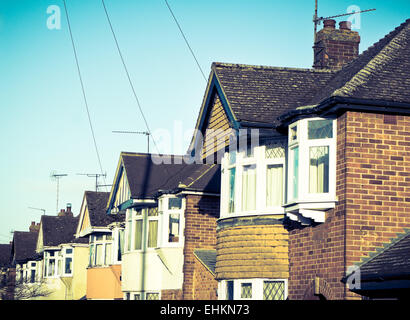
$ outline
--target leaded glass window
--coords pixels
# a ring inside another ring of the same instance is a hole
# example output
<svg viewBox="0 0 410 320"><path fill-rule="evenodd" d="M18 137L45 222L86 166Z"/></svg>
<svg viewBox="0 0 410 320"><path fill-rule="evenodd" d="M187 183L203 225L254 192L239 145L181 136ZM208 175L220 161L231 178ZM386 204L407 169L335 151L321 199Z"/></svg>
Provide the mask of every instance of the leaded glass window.
<svg viewBox="0 0 410 320"><path fill-rule="evenodd" d="M252 284L250 283L241 283L241 298L247 299L251 299L252 297Z"/></svg>
<svg viewBox="0 0 410 320"><path fill-rule="evenodd" d="M329 119L325 119L323 120L314 120L308 121L308 138L309 140L316 139L321 139L332 138L333 136L333 128L332 126L333 120Z"/></svg>
<svg viewBox="0 0 410 320"><path fill-rule="evenodd" d="M146 300L159 300L159 293L147 293L146 298Z"/></svg>
<svg viewBox="0 0 410 320"><path fill-rule="evenodd" d="M266 300L285 300L285 282L283 281L264 281L263 286L263 299Z"/></svg>

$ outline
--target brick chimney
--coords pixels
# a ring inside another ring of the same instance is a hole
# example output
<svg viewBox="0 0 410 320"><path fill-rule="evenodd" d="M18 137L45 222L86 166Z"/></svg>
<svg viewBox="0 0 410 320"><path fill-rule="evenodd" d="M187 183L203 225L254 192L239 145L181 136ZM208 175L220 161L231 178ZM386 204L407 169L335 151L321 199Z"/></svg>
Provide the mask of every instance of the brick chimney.
<svg viewBox="0 0 410 320"><path fill-rule="evenodd" d="M344 65L350 62L358 56L360 39L358 32L351 30L351 21L343 21L339 23L339 29L335 29L336 21L329 18L329 20L323 20L324 27L316 35L315 43L313 47L314 51L314 61L313 68L318 69L339 69Z"/></svg>
<svg viewBox="0 0 410 320"><path fill-rule="evenodd" d="M40 223L37 223L37 224L33 221L32 221L30 226L29 229L30 232L38 232L40 227Z"/></svg>
<svg viewBox="0 0 410 320"><path fill-rule="evenodd" d="M66 210L66 216L70 216L73 217L73 214L71 210L71 205L72 207L71 203L67 203Z"/></svg>

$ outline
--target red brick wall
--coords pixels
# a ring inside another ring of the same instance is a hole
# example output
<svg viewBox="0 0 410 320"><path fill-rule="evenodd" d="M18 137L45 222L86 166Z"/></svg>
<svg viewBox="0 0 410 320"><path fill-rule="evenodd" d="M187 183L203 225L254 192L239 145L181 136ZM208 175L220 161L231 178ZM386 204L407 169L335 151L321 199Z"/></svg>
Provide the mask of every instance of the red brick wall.
<svg viewBox="0 0 410 320"><path fill-rule="evenodd" d="M194 292L204 290L199 283L195 283L194 279L195 269L195 261L196 259L193 253L194 249L216 249L216 220L218 219L220 210L219 197L192 195L187 195L186 198L185 223L185 228L184 235L185 239L184 252L184 263L183 270L184 274L183 291L183 300L191 300L194 296Z"/></svg>
<svg viewBox="0 0 410 320"><path fill-rule="evenodd" d="M347 267L359 261L384 243L388 242L410 226L410 117L352 112L347 112L338 118L336 185L336 193L339 201L335 209L328 211L326 222L320 225L291 231L289 252L290 264L289 299L302 299L310 295L309 289L315 276L325 280L330 289L328 294L330 299L359 298L344 287L340 281Z"/></svg>
<svg viewBox="0 0 410 320"><path fill-rule="evenodd" d="M182 290L178 289L176 290L162 290L161 293L161 300L182 300L182 295L183 297Z"/></svg>
<svg viewBox="0 0 410 320"><path fill-rule="evenodd" d="M213 275L207 270L203 264L196 259L195 264L193 284L195 289L193 291L193 300L217 300L217 293L218 283Z"/></svg>

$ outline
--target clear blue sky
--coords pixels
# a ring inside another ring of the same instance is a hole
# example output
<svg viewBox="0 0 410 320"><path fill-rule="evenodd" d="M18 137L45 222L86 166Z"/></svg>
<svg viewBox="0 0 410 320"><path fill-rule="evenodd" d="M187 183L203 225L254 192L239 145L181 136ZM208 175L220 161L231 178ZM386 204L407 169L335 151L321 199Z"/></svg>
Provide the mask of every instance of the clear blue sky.
<svg viewBox="0 0 410 320"><path fill-rule="evenodd" d="M94 180L76 173L100 173L77 73L62 0L0 0L0 151L0 167L1 194L0 203L0 243L6 243L11 239L10 230L27 231L31 221L39 221L41 212L27 207L45 208L48 215L56 214L56 182L50 179L50 172L54 170L69 175L60 180L59 208L64 208L67 202L72 203L73 211L78 215L84 190L94 190ZM312 64L312 52L314 0L282 1L208 0L202 1L168 0L207 77L213 61L274 66L310 68ZM105 0L119 42L138 96L152 131L163 129L172 133L176 124L184 132L194 127L205 90L206 84L187 47L164 1ZM114 134L113 130L144 131L146 128L131 91L113 40L100 0L67 0L67 4L92 119L103 168L107 172L106 184L112 183L120 151L146 152L146 136ZM375 12L362 14L360 33L362 51L409 18L410 1L348 1L319 0L319 17L345 13L349 5L356 5L363 9L377 8ZM52 4L61 8L61 30L47 29L47 9ZM188 146L189 139L173 141L170 151L162 148L161 152L183 153Z"/></svg>

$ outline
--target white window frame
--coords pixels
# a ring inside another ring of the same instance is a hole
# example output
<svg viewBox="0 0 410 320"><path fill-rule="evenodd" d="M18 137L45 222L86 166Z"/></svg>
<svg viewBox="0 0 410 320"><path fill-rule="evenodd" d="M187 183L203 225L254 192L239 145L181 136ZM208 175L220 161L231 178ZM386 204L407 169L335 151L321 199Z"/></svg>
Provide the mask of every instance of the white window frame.
<svg viewBox="0 0 410 320"><path fill-rule="evenodd" d="M288 279L281 279L283 278L278 279L260 278L253 278L249 279L232 279L222 280L218 282L218 300L227 300L227 281L233 281L233 300L263 300L263 287L265 281L280 281L284 282L284 290L285 288L284 296L284 300L286 300L288 296ZM241 298L241 285L244 283L250 283L252 286L252 298Z"/></svg>
<svg viewBox="0 0 410 320"><path fill-rule="evenodd" d="M282 204L285 204L286 184L286 146L279 144L277 146L283 146L285 156L280 158L266 158L266 145L255 146L251 156L246 156L246 150L236 152L236 162L230 163L229 158L231 156L229 152L225 152L222 162L221 205L221 218L226 218L238 216L247 216L265 214L283 214L284 212L282 205L269 207L267 204L267 167L270 165L281 165L283 169L282 186L283 195L282 198ZM256 165L256 205L254 210L242 210L242 182L244 166ZM229 212L229 169L236 168L235 174L234 203L234 208L233 212Z"/></svg>
<svg viewBox="0 0 410 320"><path fill-rule="evenodd" d="M63 258L61 253L61 249L49 249L51 250L46 250L44 253L44 262L45 260L43 272L44 278L57 278L61 276L62 270ZM54 269L51 274L50 276L49 273L49 261L50 259L54 259L55 263L54 265ZM54 252L54 256L52 258L50 254L52 250Z"/></svg>
<svg viewBox="0 0 410 320"><path fill-rule="evenodd" d="M62 256L62 266L61 275L65 277L68 276L73 276L74 270L74 248L70 246L71 247L63 247L61 251L63 253ZM66 273L65 270L66 262L66 258L71 258L71 271L70 273ZM70 250L71 248L71 253L67 253L67 250Z"/></svg>
<svg viewBox="0 0 410 320"><path fill-rule="evenodd" d="M336 154L337 124L336 119L313 117L299 120L289 126L288 145L288 179L286 211L293 211L296 209L319 210L332 208L337 200L336 195ZM320 147L329 147L329 192L325 193L309 193L309 173L310 147ZM316 120L332 120L332 138L308 140L308 122ZM297 146L299 150L298 160L299 164L298 168L297 197L293 197L293 183L292 179L294 175L293 168L294 164L293 151ZM297 139L291 140L291 131L297 125Z"/></svg>
<svg viewBox="0 0 410 320"><path fill-rule="evenodd" d="M159 213L155 216L148 216L149 209L155 207L145 207L140 209L130 208L132 209L127 209L126 214L125 240L124 243L125 247L124 254L132 252L140 252L148 250L155 250L159 245L160 238ZM149 227L149 221L154 221L158 221L157 240L157 247L148 247ZM141 248L137 249L135 247L135 225L137 220L142 220L142 235ZM137 213L141 210L141 214ZM129 222L131 222L131 230L130 226Z"/></svg>
<svg viewBox="0 0 410 320"><path fill-rule="evenodd" d="M112 230L112 237L113 241L112 252L112 264L118 264L122 262L122 257L126 251L125 248L125 244L126 240L125 235L125 228L115 227ZM118 251L120 250L121 232L123 235L123 243L122 241L123 250L121 254L121 259L118 259Z"/></svg>
<svg viewBox="0 0 410 320"><path fill-rule="evenodd" d="M184 234L185 219L184 215L186 203L185 202L185 197L179 197L181 200L181 208L177 209L169 209L169 200L178 197L167 195L162 195L158 200L158 207L160 219L159 225L158 236L158 243L160 247L178 247L183 246L184 242ZM171 214L179 214L179 238L177 242L169 242L169 219Z"/></svg>
<svg viewBox="0 0 410 320"><path fill-rule="evenodd" d="M105 267L113 264L113 247L114 249L112 233L90 234L90 254L89 267L93 268L96 267ZM97 246L101 246L101 255L102 263L97 265ZM111 245L111 253L108 258L108 262L107 264L106 249L106 245ZM97 236L101 236L101 239L97 239Z"/></svg>
<svg viewBox="0 0 410 320"><path fill-rule="evenodd" d="M124 300L146 300L148 294L158 294L158 300L161 300L161 291L155 291L149 290L145 292L141 291L128 291L124 292L123 297ZM139 297L139 299L136 299L136 297Z"/></svg>

